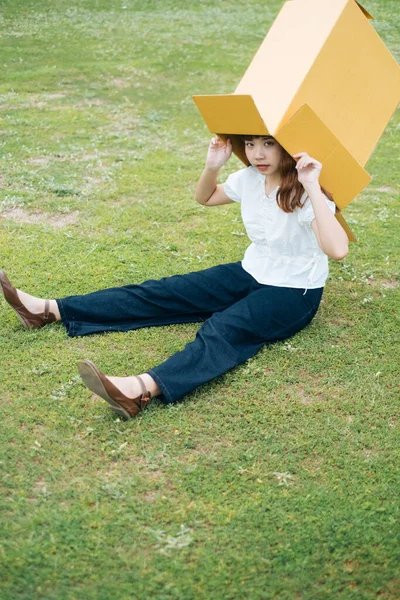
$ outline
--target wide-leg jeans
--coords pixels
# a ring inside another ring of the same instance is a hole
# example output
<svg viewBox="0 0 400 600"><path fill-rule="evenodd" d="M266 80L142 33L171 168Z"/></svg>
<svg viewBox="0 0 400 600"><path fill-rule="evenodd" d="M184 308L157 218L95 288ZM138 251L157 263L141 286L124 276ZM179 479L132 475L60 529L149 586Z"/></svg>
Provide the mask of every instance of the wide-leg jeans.
<svg viewBox="0 0 400 600"><path fill-rule="evenodd" d="M140 284L106 289L84 295L66 297L57 300L62 320L69 336L80 336L109 331L126 331L146 327L193 322L203 322L195 338L182 350L148 371L163 392L162 400L167 404L176 401L200 385L226 372L255 355L263 345L289 338L309 324L316 313L322 296L323 288L308 290L259 284L238 262L213 267L206 270L149 281Z"/></svg>

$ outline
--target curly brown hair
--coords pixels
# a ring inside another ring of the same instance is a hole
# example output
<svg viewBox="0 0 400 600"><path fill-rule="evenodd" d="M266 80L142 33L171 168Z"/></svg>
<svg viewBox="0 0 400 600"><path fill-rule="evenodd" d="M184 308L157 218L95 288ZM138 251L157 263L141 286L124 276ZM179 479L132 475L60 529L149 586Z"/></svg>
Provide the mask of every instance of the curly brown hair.
<svg viewBox="0 0 400 600"><path fill-rule="evenodd" d="M304 203L301 199L304 193L304 188L298 180L296 168L296 161L272 136L254 135L237 135L236 138L244 145L246 141L250 141L263 138L273 139L277 143L281 149L281 159L279 167L281 178L281 184L276 198L278 205L284 212L289 213L293 212L296 207L302 207ZM332 194L323 188L321 188L323 193L331 200L333 200Z"/></svg>

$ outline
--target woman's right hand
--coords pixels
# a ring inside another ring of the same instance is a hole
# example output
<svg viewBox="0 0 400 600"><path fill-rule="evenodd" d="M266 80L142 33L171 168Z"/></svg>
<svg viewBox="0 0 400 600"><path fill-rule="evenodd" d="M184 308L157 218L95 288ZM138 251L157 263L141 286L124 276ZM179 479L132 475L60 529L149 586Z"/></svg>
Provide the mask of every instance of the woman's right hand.
<svg viewBox="0 0 400 600"><path fill-rule="evenodd" d="M206 161L206 167L213 169L220 169L229 159L232 153L232 146L231 142L228 138L225 142L217 137L211 139L208 150Z"/></svg>

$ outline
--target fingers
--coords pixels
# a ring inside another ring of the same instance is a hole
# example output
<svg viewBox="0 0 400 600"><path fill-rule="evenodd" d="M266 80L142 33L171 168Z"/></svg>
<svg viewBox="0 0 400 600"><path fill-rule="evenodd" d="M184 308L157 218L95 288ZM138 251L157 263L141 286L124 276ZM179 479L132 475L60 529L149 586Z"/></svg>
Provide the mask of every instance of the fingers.
<svg viewBox="0 0 400 600"><path fill-rule="evenodd" d="M225 141L218 137L219 136L214 136L210 141L208 150L207 154L206 163L209 167L216 168L221 168L229 159L232 153L232 145L229 139Z"/></svg>
<svg viewBox="0 0 400 600"><path fill-rule="evenodd" d="M293 154L293 158L298 159L296 166L297 171L298 170L303 169L308 167L312 167L321 171L322 165L320 162L315 159L311 157L306 153L305 152L301 152L294 155Z"/></svg>
<svg viewBox="0 0 400 600"><path fill-rule="evenodd" d="M223 147L227 146L229 149L231 146L231 142L229 138L226 139L226 141L223 140L217 136L215 136L211 139L210 144L210 146L213 147Z"/></svg>

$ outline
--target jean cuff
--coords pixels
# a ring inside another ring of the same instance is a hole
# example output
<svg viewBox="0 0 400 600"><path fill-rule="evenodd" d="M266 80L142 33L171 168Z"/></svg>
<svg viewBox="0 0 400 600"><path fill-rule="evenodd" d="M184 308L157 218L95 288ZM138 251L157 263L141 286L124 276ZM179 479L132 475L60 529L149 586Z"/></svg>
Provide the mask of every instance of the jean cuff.
<svg viewBox="0 0 400 600"><path fill-rule="evenodd" d="M158 398L166 405L171 404L175 402L175 399L173 399L168 389L161 379L158 376L153 370L150 370L146 372L149 375L153 378L162 392L162 395Z"/></svg>
<svg viewBox="0 0 400 600"><path fill-rule="evenodd" d="M56 299L57 304L60 314L62 323L66 329L68 336L73 337L74 337L74 323L69 321L66 314L62 301L62 299Z"/></svg>

